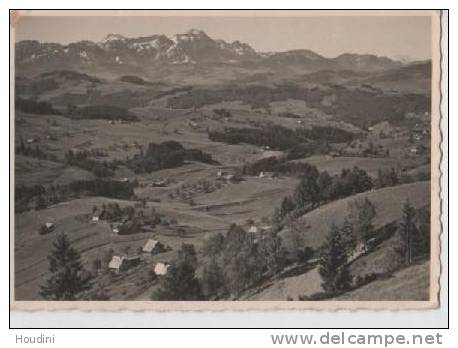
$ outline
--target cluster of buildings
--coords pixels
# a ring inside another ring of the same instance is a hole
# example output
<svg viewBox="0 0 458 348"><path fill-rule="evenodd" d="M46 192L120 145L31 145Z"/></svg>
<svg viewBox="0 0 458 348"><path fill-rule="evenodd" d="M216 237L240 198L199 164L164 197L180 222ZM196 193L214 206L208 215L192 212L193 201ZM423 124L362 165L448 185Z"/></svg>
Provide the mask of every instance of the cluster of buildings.
<svg viewBox="0 0 458 348"><path fill-rule="evenodd" d="M430 135L430 131L429 124L425 125L420 123L416 123L414 127L412 128L411 133L411 137L412 137L414 141L420 141L424 139L425 137L429 137Z"/></svg>
<svg viewBox="0 0 458 348"><path fill-rule="evenodd" d="M222 181L233 183L235 183L241 181L241 178L234 173L234 172L222 170L218 170L216 174L216 179ZM258 175L259 178L266 178L271 179L278 178L278 174L274 172L266 171L260 171Z"/></svg>
<svg viewBox="0 0 458 348"><path fill-rule="evenodd" d="M261 171L259 174L259 178L266 178L271 179L278 178L278 174L274 172L265 171Z"/></svg>
<svg viewBox="0 0 458 348"><path fill-rule="evenodd" d="M145 244L142 249L142 255L126 256L122 256L114 255L108 265L108 269L114 273L118 274L119 273L127 270L140 264L148 255L152 255L160 253L165 251L166 249L164 245L158 241L154 239L149 239ZM162 276L167 274L167 271L170 266L167 262L157 262L154 267L154 273L158 276Z"/></svg>
<svg viewBox="0 0 458 348"><path fill-rule="evenodd" d="M152 181L149 185L151 187L166 187L169 183L168 179L160 178Z"/></svg>
<svg viewBox="0 0 458 348"><path fill-rule="evenodd" d="M262 240L264 237L264 235L272 230L272 226L270 225L262 225L256 224L254 222L250 223L247 229L247 232L250 237L252 241L256 243L258 240Z"/></svg>
<svg viewBox="0 0 458 348"><path fill-rule="evenodd" d="M233 172L221 170L218 170L216 176L217 176L217 180L234 183L238 181L237 177Z"/></svg>

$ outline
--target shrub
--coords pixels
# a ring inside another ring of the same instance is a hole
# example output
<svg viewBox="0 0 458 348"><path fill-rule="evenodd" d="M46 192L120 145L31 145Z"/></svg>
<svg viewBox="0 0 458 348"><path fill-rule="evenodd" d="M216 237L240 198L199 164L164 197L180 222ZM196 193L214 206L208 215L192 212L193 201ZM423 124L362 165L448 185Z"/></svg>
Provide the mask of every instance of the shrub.
<svg viewBox="0 0 458 348"><path fill-rule="evenodd" d="M132 169L137 173L150 173L150 172L162 169L179 167L183 164L185 160L189 160L198 161L206 163L214 163L212 156L198 149L186 149L179 142L173 141L167 141L159 144L151 143L149 144L145 153L141 152L138 154L131 160L127 162L127 166Z"/></svg>
<svg viewBox="0 0 458 348"><path fill-rule="evenodd" d="M90 106L79 107L75 107L71 110L69 110L71 115L74 115L78 117L92 119L122 120L125 121L138 121L137 116L133 115L127 109L115 106L109 105L88 105Z"/></svg>
<svg viewBox="0 0 458 348"><path fill-rule="evenodd" d="M50 114L59 115L60 113L56 110L53 107L49 102L32 100L33 99L28 99L16 98L15 102L15 106L17 110L19 110L30 113L35 114Z"/></svg>
<svg viewBox="0 0 458 348"><path fill-rule="evenodd" d="M245 143L260 146L268 146L273 149L284 150L292 147L306 140L301 138L291 129L276 125L270 125L260 128L237 128L229 127L222 130L216 130L208 132L209 140L231 144L236 144Z"/></svg>

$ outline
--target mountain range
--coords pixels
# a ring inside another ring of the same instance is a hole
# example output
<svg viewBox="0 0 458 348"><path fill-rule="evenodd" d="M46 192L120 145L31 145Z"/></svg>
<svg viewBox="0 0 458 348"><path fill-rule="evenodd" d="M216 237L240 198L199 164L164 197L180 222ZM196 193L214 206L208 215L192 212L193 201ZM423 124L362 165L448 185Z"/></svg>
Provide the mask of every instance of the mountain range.
<svg viewBox="0 0 458 348"><path fill-rule="evenodd" d="M248 44L239 41L229 42L211 39L204 31L192 29L184 33L171 36L158 35L130 38L117 34L109 34L101 42L83 41L71 43L67 45L56 43L44 43L34 40L17 41L15 51L15 61L18 74L23 73L40 73L58 68L92 72L102 71L115 73L140 72L148 75L153 70L175 67L196 67L217 66L249 68L276 70L292 67L304 72L327 70L379 71L401 67L403 63L388 58L367 54L363 55L346 53L334 58L326 58L310 50L304 49L281 52L258 52Z"/></svg>

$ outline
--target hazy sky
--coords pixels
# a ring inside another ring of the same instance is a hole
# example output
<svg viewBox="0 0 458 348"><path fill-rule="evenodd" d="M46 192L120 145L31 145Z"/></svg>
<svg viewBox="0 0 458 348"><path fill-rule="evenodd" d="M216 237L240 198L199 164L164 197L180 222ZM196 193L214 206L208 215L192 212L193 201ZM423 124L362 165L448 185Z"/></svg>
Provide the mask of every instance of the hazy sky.
<svg viewBox="0 0 458 348"><path fill-rule="evenodd" d="M414 60L427 59L431 58L431 18L423 16L394 16L390 17L374 16L369 17L357 16L281 17L182 17L48 17L36 17L28 16L20 18L16 33L16 40L33 39L45 42L67 43L82 40L100 41L109 33L116 33L131 37L144 36L154 34L164 34L168 36L178 33L183 33L192 28L204 30L212 39L222 39L228 41L240 40L249 44L258 51L282 51L301 48L310 49L327 57L334 57L342 53L367 53L386 56L394 58L407 57Z"/></svg>

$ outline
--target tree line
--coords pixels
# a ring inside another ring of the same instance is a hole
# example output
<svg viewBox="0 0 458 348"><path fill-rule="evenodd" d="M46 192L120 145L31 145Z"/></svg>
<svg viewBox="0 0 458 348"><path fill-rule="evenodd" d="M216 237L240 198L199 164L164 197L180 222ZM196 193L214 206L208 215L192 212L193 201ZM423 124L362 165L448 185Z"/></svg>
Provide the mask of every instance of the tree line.
<svg viewBox="0 0 458 348"><path fill-rule="evenodd" d="M76 151L70 150L65 153L64 157L64 161L66 165L75 166L84 169L93 173L96 177L103 178L109 177L113 175L116 168L121 161L100 161L90 158L95 153L92 151L83 150L81 151Z"/></svg>
<svg viewBox="0 0 458 348"><path fill-rule="evenodd" d="M16 154L26 156L47 160L54 161L56 160L56 156L49 154L45 153L38 145L33 146L29 145L26 144L22 138L21 137L19 144L20 145L16 147Z"/></svg>
<svg viewBox="0 0 458 348"><path fill-rule="evenodd" d="M138 117L135 115L130 113L128 109L116 106L110 105L94 105L82 106L80 107L70 104L67 107L66 115L75 117L80 118L92 119L119 120L133 122L138 121Z"/></svg>
<svg viewBox="0 0 458 348"><path fill-rule="evenodd" d="M226 127L221 130L212 130L208 132L209 139L216 142L221 142L229 144L238 144L243 143L261 146L268 146L272 149L279 150L285 150L305 141L307 140L298 136L294 130L284 127L276 125L268 125L261 128L244 128Z"/></svg>
<svg viewBox="0 0 458 348"><path fill-rule="evenodd" d="M372 180L366 171L356 166L352 169L342 169L341 173L332 176L326 171L320 172L315 166L309 165L304 167L300 180L294 191L293 195L284 198L279 208L274 211L274 221L279 225L285 217L294 212L301 213L315 208L319 205L327 202L370 190L373 186Z"/></svg>
<svg viewBox="0 0 458 348"><path fill-rule="evenodd" d="M119 165L124 164L136 173L149 173L160 169L173 168L183 165L186 160L213 164L217 163L210 154L204 152L198 149L185 149L179 142L173 141L167 141L159 144L149 143L146 152L142 150L131 159L126 159L126 161L117 160L109 161L101 161L91 158L91 156L100 154L85 150L76 152L72 150L66 151L64 160L67 165L73 165L89 171L99 178L104 178L112 176Z"/></svg>
<svg viewBox="0 0 458 348"><path fill-rule="evenodd" d="M153 143L148 144L146 151L140 150L140 153L136 154L133 159L127 161L126 165L136 173L148 173L159 170L169 168L174 168L183 165L186 160L203 162L212 164L217 162L213 160L211 155L198 149L185 149L181 143L174 141L166 141L159 144Z"/></svg>
<svg viewBox="0 0 458 348"><path fill-rule="evenodd" d="M34 208L37 210L43 209L52 204L55 204L73 198L77 198L81 196L100 196L112 198L127 199L131 198L134 194L134 184L126 182L115 181L108 179L96 179L92 180L79 180L63 185L51 185L47 187L40 185L15 185L15 211L19 212Z"/></svg>
<svg viewBox="0 0 458 348"><path fill-rule="evenodd" d="M57 110L53 106L51 103L44 101L40 101L32 99L25 99L18 97L15 100L15 108L21 111L34 114L41 114L58 115L62 114Z"/></svg>
<svg viewBox="0 0 458 348"><path fill-rule="evenodd" d="M231 144L236 144L245 143L260 146L268 146L272 149L277 150L288 150L287 158L291 159L298 158L315 153L321 152L325 153L329 152L329 143L347 142L353 140L356 136L355 134L335 127L325 126L314 126L310 128L300 127L294 129L272 124L268 124L259 128L235 127L226 127L221 130L213 130L208 132L209 140Z"/></svg>

